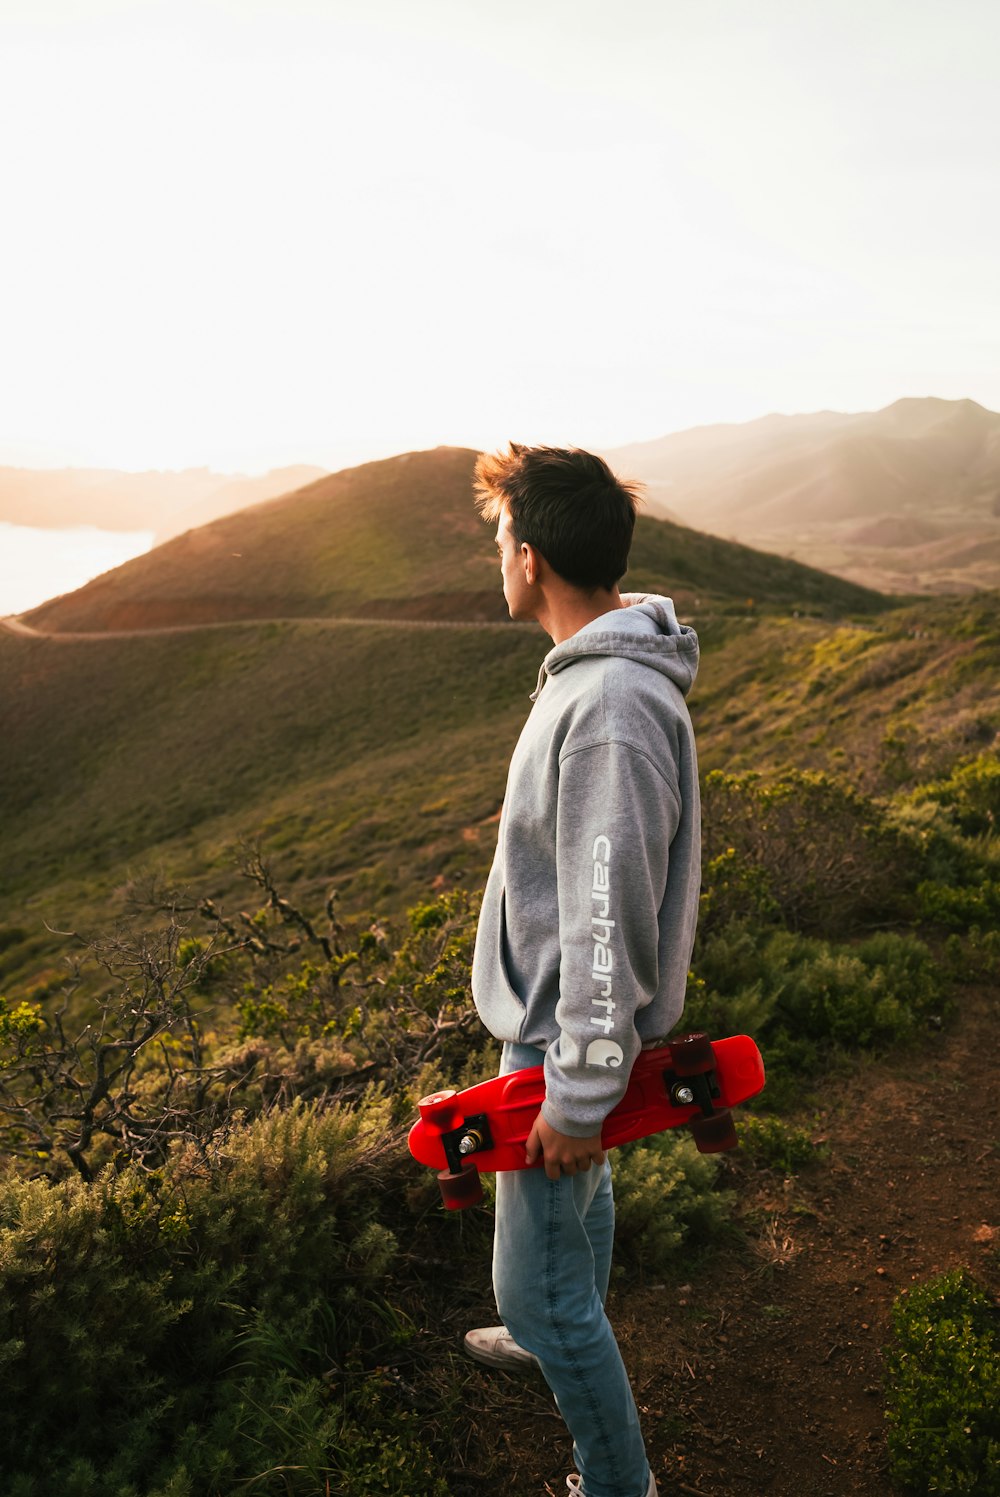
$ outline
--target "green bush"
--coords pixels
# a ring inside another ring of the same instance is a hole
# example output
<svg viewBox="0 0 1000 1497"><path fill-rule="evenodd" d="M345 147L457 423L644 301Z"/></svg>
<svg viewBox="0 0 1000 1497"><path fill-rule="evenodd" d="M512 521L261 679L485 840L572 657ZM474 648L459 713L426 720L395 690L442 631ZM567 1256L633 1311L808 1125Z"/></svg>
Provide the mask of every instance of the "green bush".
<svg viewBox="0 0 1000 1497"><path fill-rule="evenodd" d="M732 1196L716 1189L718 1156L700 1154L689 1135L673 1129L624 1146L613 1153L616 1230L616 1250L621 1260L650 1273L664 1272L677 1261L677 1251L688 1236L703 1237L718 1229L728 1217Z"/></svg>
<svg viewBox="0 0 1000 1497"><path fill-rule="evenodd" d="M942 998L940 977L928 946L913 937L883 932L851 947L833 948L828 944L779 932L768 945L768 954L783 970L784 976L772 1021L790 1034L837 1043L849 1048L880 1048L910 1036Z"/></svg>
<svg viewBox="0 0 1000 1497"><path fill-rule="evenodd" d="M813 1142L807 1130L787 1123L778 1117L749 1113L737 1120L737 1131L741 1145L752 1158L789 1176L812 1165L824 1157L825 1149Z"/></svg>
<svg viewBox="0 0 1000 1497"><path fill-rule="evenodd" d="M912 917L921 924L956 930L988 929L1000 927L1000 842L997 837L997 818L1000 811L1000 760L991 755L982 755L954 771L951 776L919 787L891 808L895 826L923 845L923 873L915 890Z"/></svg>
<svg viewBox="0 0 1000 1497"><path fill-rule="evenodd" d="M330 1491L348 1497L380 1497L450 1497L448 1485L438 1471L439 1464L427 1443L428 1417L440 1416L440 1410L406 1408L405 1397L417 1401L411 1389L401 1387L384 1369L363 1380L351 1404L350 1413L338 1433L338 1476Z"/></svg>
<svg viewBox="0 0 1000 1497"><path fill-rule="evenodd" d="M930 801L945 808L952 822L963 835L970 836L993 833L1000 829L1000 758L994 753L984 753L954 769L950 775L920 787L912 793L911 799L916 804Z"/></svg>
<svg viewBox="0 0 1000 1497"><path fill-rule="evenodd" d="M956 982L977 982L987 980L993 981L1000 977L1000 929L995 928L984 931L973 927L961 935L951 934L944 944L944 956L949 971Z"/></svg>
<svg viewBox="0 0 1000 1497"><path fill-rule="evenodd" d="M75 1176L56 1182L9 1177L0 1182L0 1349L7 1389L0 1411L0 1466L17 1497L39 1497L56 1487L83 1497L142 1497L219 1492L314 1493L358 1461L358 1429L365 1429L367 1491L410 1497L441 1497L418 1426L366 1391L367 1374L390 1359L409 1332L385 1299L397 1245L390 1214L408 1221L403 1188L384 1189L401 1160L385 1096L372 1092L358 1108L294 1106L230 1128L207 1149L186 1143L159 1172L107 1168L90 1184Z"/></svg>
<svg viewBox="0 0 1000 1497"><path fill-rule="evenodd" d="M924 880L917 888L917 908L921 921L951 929L969 930L974 927L997 928L1000 924L1000 879L985 877L974 883L948 884Z"/></svg>
<svg viewBox="0 0 1000 1497"><path fill-rule="evenodd" d="M707 938L699 948L684 1017L685 1028L705 1028L712 1036L744 1031L756 1038L763 1052L769 1081L758 1105L774 1111L795 1101L803 1081L819 1073L838 1051L883 1050L910 1038L930 1021L949 1011L950 970L936 962L929 948L914 936L883 932L855 944L837 944L783 930L754 930L745 925L732 924Z"/></svg>
<svg viewBox="0 0 1000 1497"><path fill-rule="evenodd" d="M860 922L886 922L906 914L921 871L924 853L921 844L894 824L876 802L829 775L816 772L791 772L769 782L754 772L732 776L716 770L706 777L703 793L705 890L702 910L705 929L714 930L734 919L784 923L794 929L834 937L851 933Z"/></svg>
<svg viewBox="0 0 1000 1497"><path fill-rule="evenodd" d="M1000 1307L960 1268L901 1295L893 1308L893 1341L887 1358L889 1453L893 1478L921 1494L962 1494L966 1497L996 1497L1000 1492Z"/></svg>
<svg viewBox="0 0 1000 1497"><path fill-rule="evenodd" d="M260 935L266 946L231 995L240 1019L240 1040L277 1040L286 1056L315 1041L339 1042L342 1060L373 1069L395 1086L432 1056L445 1066L463 1064L470 1049L486 1038L469 999L469 978L478 904L462 889L414 907L408 914L409 929L396 950L391 948L389 936L376 921L350 929L337 925L334 941L323 946L310 924L312 956L289 964L288 952L299 948L270 944L267 927L276 917L264 910Z"/></svg>

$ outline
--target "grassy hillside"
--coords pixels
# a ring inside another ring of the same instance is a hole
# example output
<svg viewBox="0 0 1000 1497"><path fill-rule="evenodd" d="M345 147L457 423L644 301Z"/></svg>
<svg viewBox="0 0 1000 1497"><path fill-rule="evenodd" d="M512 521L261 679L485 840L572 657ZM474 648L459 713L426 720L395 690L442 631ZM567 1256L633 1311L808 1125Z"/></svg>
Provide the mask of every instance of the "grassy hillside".
<svg viewBox="0 0 1000 1497"><path fill-rule="evenodd" d="M178 536L127 567L118 568L71 595L36 609L29 619L41 627L63 630L129 628L214 620L292 616L375 616L504 618L494 556L471 502L471 453L456 449L440 449L365 465L324 478L298 491Z"/></svg>
<svg viewBox="0 0 1000 1497"><path fill-rule="evenodd" d="M716 610L743 614L757 610L787 612L805 612L827 617L876 614L891 605L891 600L878 593L790 560L649 516L639 516L628 575L623 585L639 591L669 591L680 607L697 616Z"/></svg>
<svg viewBox="0 0 1000 1497"><path fill-rule="evenodd" d="M113 889L141 867L158 867L183 880L207 868L233 893L232 847L240 837L262 833L270 846L294 849L294 864L310 885L340 880L353 903L370 898L397 909L440 875L479 877L491 856L490 837L479 846L475 825L498 809L505 760L527 708L541 650L535 631L286 623L131 639L55 644L0 634L0 690L6 728L0 752L0 816L4 829L0 894L7 919L23 924L27 908L42 910L57 927L92 912L105 918Z"/></svg>
<svg viewBox="0 0 1000 1497"><path fill-rule="evenodd" d="M474 452L443 447L368 464L327 477L303 489L188 532L26 616L36 627L58 631L127 629L235 619L287 617L388 617L418 619L503 620L506 616L491 535L474 510L471 487ZM682 606L712 601L719 607L752 597L755 605L839 612L870 611L883 605L878 596L801 566L644 516L639 521L628 584L673 592Z"/></svg>
<svg viewBox="0 0 1000 1497"><path fill-rule="evenodd" d="M0 806L4 853L0 866L0 974L30 981L44 973L57 943L44 926L106 928L129 878L151 871L239 902L245 895L235 864L239 842L257 837L281 857L285 879L308 899L336 885L345 909L393 914L435 888L481 884L492 855L506 769L548 641L537 629L509 624L371 618L378 613L505 614L491 539L468 499L473 453L442 449L356 469L186 536L30 616L40 627L97 629L96 638L31 638L0 631ZM643 516L639 524L628 586L671 591L703 639L703 666L691 700L705 768L837 767L874 789L896 789L990 743L1000 725L996 684L1000 633L995 596L887 611L887 600L776 558ZM205 612L274 611L303 617L198 628L199 598ZM105 638L100 627L166 621L187 623L182 632Z"/></svg>
<svg viewBox="0 0 1000 1497"><path fill-rule="evenodd" d="M336 884L346 909L395 912L437 887L481 884L492 854L506 768L547 641L533 627L417 627L302 621L95 641L36 641L0 632L0 695L6 730L0 743L0 804L4 854L0 868L0 923L23 933L0 956L0 972L31 978L50 961L53 942L41 924L107 926L126 878L146 870L213 888L228 901L245 897L233 863L238 840L258 836L281 857L285 878L311 897ZM875 792L889 793L935 775L993 743L1000 728L1000 597L985 595L975 600L936 600L858 623L827 623L816 619L707 617L700 623L704 662L691 699L703 769L833 768Z"/></svg>
<svg viewBox="0 0 1000 1497"><path fill-rule="evenodd" d="M939 598L888 612L868 621L833 625L807 619L766 619L738 632L704 632L707 657L694 694L702 768L732 770L814 768L841 771L849 781L878 794L888 794L947 772L956 761L997 745L1000 732L1000 593L984 593L968 599Z"/></svg>
<svg viewBox="0 0 1000 1497"><path fill-rule="evenodd" d="M563 1453L530 1424L543 1399L526 1383L519 1442L501 1444L490 1391L453 1353L463 1326L478 1321L488 1289L489 1212L462 1218L437 1209L434 1179L413 1167L402 1140L420 1095L495 1073L496 1055L467 999L477 892L492 855L505 770L548 640L532 626L299 617L128 635L0 633L0 1126L9 1397L0 1414L0 1462L20 1497L41 1497L61 1481L80 1497L191 1497L208 1490L309 1497L322 1490L416 1497L552 1487ZM761 1338L779 1371L765 1420L777 1472L790 1402L843 1409L839 1445L814 1421L811 1455L846 1471L864 1405L875 1428L886 1293L900 1273L908 1291L930 1255L985 1265L977 1195L988 1109L986 1001L999 967L1000 594L893 608L797 569L681 529L642 522L633 583L671 589L702 634L703 666L691 698L703 770L764 770L764 776L707 775L703 903L684 1024L757 1036L769 1069L761 1105L743 1112L738 1156L700 1156L680 1129L618 1152L615 1301L643 1385L665 1406L706 1354L715 1370L703 1398L717 1411L724 1382L733 1450L761 1429ZM364 546L381 547L384 607L436 576L386 497L378 524L343 514L328 568L356 579ZM878 1275L854 1308L866 1317L866 1355L847 1373L808 1354L843 1332L843 1264L862 1233L881 1226ZM919 1439L946 1407L951 1457L973 1473L980 1437L950 1365L908 1404ZM327 574L308 569L323 526L296 533L292 503L272 535L271 568L304 603ZM192 898L114 931L131 878L189 885ZM705 1442L651 1407L657 1465L682 1478ZM873 1058L928 1035L925 1090L879 1083ZM259 839L279 889L311 916L312 925L236 865L240 839ZM500 596L492 547L482 534L453 536L446 578L484 551L492 593ZM959 1057L939 1029L968 1004L980 1016L976 1037ZM926 1155L917 1122L960 1084L974 1104L949 1107ZM702 1286L664 1343L662 1298L689 1299L681 1279ZM865 1435L866 1466L888 1480L876 1435ZM321 914L331 884L340 892L343 926ZM433 608L468 606L465 598L432 592ZM770 782L769 770L836 769ZM59 931L99 937L90 955ZM224 923L197 906L208 895L223 905ZM941 1172L966 1203L959 1222Z"/></svg>

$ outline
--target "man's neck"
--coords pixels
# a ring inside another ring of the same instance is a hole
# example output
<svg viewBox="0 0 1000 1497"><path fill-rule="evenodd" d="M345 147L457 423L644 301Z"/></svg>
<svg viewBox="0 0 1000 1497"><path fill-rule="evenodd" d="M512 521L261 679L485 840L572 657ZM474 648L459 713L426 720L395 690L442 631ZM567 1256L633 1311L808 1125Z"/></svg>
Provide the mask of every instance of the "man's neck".
<svg viewBox="0 0 1000 1497"><path fill-rule="evenodd" d="M594 593L585 593L575 588L557 588L547 595L537 615L537 621L556 646L604 614L625 607L617 586L609 590L601 589Z"/></svg>

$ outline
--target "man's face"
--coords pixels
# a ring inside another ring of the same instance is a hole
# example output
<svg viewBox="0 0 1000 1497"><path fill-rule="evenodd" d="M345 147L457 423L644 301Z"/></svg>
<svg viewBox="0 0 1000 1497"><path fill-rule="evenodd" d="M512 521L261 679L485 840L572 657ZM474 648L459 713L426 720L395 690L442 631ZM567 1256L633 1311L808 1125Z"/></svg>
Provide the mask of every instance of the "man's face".
<svg viewBox="0 0 1000 1497"><path fill-rule="evenodd" d="M527 581L525 574L525 557L512 532L507 512L505 509L500 516L496 537L496 543L500 558L504 597L512 620L531 620L535 618L533 603L534 590Z"/></svg>

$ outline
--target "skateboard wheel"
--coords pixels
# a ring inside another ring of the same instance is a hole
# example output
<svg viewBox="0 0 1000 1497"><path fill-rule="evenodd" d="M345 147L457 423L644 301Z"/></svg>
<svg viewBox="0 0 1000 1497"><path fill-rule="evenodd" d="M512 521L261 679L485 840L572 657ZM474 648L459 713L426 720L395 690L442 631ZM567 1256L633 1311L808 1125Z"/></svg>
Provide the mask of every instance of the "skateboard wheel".
<svg viewBox="0 0 1000 1497"><path fill-rule="evenodd" d="M454 1100L458 1093L452 1088L431 1094L418 1101L418 1110L421 1118L425 1124L433 1123L442 1132L460 1124L462 1120L461 1109L454 1106Z"/></svg>
<svg viewBox="0 0 1000 1497"><path fill-rule="evenodd" d="M684 1077L698 1075L713 1069L715 1062L710 1039L706 1033L698 1031L679 1036L669 1042L673 1069L678 1076Z"/></svg>
<svg viewBox="0 0 1000 1497"><path fill-rule="evenodd" d="M731 1113L727 1108L706 1116L699 1116L690 1120L690 1127L698 1151L704 1153L722 1152L738 1146L738 1139Z"/></svg>
<svg viewBox="0 0 1000 1497"><path fill-rule="evenodd" d="M461 1171L456 1174L446 1171L440 1171L437 1177L443 1203L448 1210L459 1210L478 1203L483 1199L482 1185L477 1167L471 1160L462 1165Z"/></svg>

